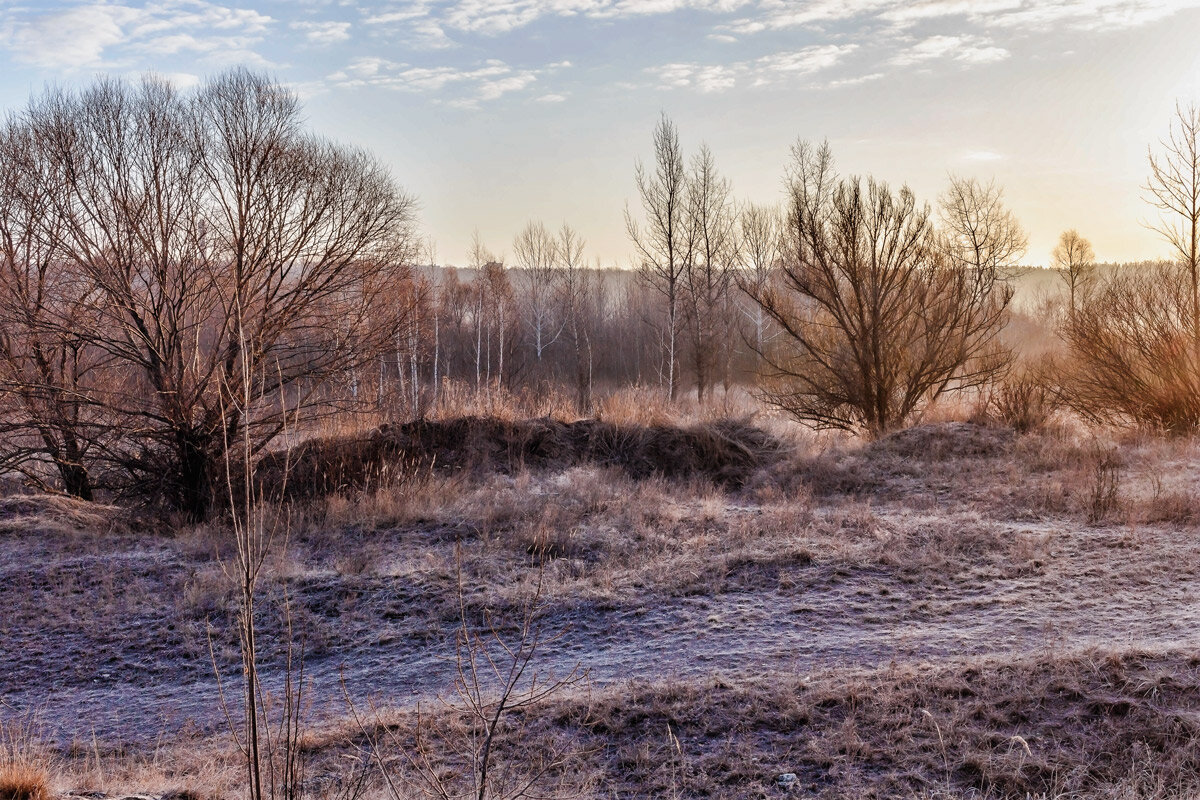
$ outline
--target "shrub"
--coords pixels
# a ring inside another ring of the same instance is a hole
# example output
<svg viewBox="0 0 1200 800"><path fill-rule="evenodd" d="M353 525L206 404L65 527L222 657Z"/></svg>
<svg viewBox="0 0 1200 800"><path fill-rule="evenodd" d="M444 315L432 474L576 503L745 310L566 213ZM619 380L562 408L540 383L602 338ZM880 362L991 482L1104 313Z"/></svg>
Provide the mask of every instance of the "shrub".
<svg viewBox="0 0 1200 800"><path fill-rule="evenodd" d="M1047 379L1046 373L1037 367L1016 367L1004 378L990 387L987 397L986 411L988 416L1021 433L1025 433L1043 428L1058 406L1057 393Z"/></svg>
<svg viewBox="0 0 1200 800"><path fill-rule="evenodd" d="M1062 376L1062 400L1084 419L1100 424L1132 424L1174 434L1190 433L1200 425L1200 344L1190 332L1191 296L1187 275L1172 265L1160 265L1152 268L1120 271L1080 303L1074 316L1065 323L1064 333L1073 357Z"/></svg>

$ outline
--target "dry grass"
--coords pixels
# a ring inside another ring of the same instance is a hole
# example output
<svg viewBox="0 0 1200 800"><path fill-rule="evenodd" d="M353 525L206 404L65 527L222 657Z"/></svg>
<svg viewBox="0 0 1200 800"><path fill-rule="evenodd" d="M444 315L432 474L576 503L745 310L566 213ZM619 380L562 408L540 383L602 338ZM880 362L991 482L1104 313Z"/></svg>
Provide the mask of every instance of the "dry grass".
<svg viewBox="0 0 1200 800"><path fill-rule="evenodd" d="M108 533L127 530L135 523L133 515L129 511L113 506L87 502L61 495L33 494L12 494L0 498L0 535L7 534L32 533L42 535L48 531L69 532Z"/></svg>
<svg viewBox="0 0 1200 800"><path fill-rule="evenodd" d="M623 797L754 798L779 796L778 777L787 772L798 776L787 796L834 798L1040 798L1126 800L1191 796L1200 789L1200 726L1192 710L1200 699L1200 660L1186 653L1041 653L1022 659L953 661L943 665L892 666L871 670L841 670L733 684L719 678L695 682L634 683L612 688L587 690L531 708L520 722L522 737L505 737L498 745L501 759L512 765L535 764L542 752L573 751L568 770L554 777L575 790L552 796ZM466 723L453 712L434 710L422 716L426 750L447 774L460 767L452 755ZM392 710L379 717L396 747L413 746L414 714ZM326 736L318 749L336 752L348 746L346 734ZM384 755L402 778L404 759L394 749Z"/></svg>
<svg viewBox="0 0 1200 800"><path fill-rule="evenodd" d="M528 737L504 740L508 758L519 761L546 744L575 748L586 797L776 797L778 773L797 772L799 796L1146 798L1180 796L1197 787L1189 703L1196 703L1196 665L1181 654L1126 644L1164 637L1162 618L1187 630L1200 550L1192 502L1200 451L1195 443L1136 435L1105 440L1066 425L1019 434L1004 426L959 422L928 424L875 441L809 440L753 468L740 486L705 476L635 476L626 466L564 461L545 468L422 470L368 491L333 493L296 511L287 556L270 564L262 602L264 649L276 631L275 613L285 590L315 668L375 663L389 690L432 700L439 643L458 620L460 577L468 616L504 618L541 573L553 623L580 627L573 646L585 660L594 645L627 664L640 681L630 686L608 677L591 691L529 710ZM219 633L232 611L228 582L213 561L229 543L217 524L192 528L165 539L156 529L79 533L53 501L12 500L21 531L4 554L0 628L27 658L2 662L15 680L73 685L102 669L188 687L209 673L205 619L215 623L218 661L235 666L237 654ZM70 786L159 794L178 789L204 798L238 794L236 759L206 735L150 748L101 749L100 765L88 745L67 758ZM316 775L333 786L353 737L335 723L311 743ZM434 728L450 740L462 726L431 703ZM1124 643L1081 652L1075 645L1110 632ZM713 642L691 662L689 639ZM790 661L773 639L805 652ZM681 652L653 650L660 634Z"/></svg>
<svg viewBox="0 0 1200 800"><path fill-rule="evenodd" d="M724 485L737 486L782 454L785 445L767 432L741 421L722 419L685 427L625 425L589 420L566 423L548 418L513 421L500 417L460 417L442 421L421 420L400 425L380 427L369 436L308 440L286 453L269 454L259 466L259 477L268 494L303 500L319 499L332 494L366 493L431 472L487 474L496 472L510 474L526 470L560 470L583 463L617 467L635 478L662 477L683 479L700 476Z"/></svg>
<svg viewBox="0 0 1200 800"><path fill-rule="evenodd" d="M33 717L4 714L8 709L0 704L0 800L49 800L53 796L51 775L53 760L48 749L43 743L40 727Z"/></svg>

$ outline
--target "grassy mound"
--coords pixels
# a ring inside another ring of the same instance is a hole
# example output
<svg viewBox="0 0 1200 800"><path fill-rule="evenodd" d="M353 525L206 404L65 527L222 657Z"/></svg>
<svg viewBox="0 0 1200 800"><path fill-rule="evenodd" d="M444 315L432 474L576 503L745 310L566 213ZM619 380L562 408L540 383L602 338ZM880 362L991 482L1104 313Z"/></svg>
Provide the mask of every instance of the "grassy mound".
<svg viewBox="0 0 1200 800"><path fill-rule="evenodd" d="M365 489L388 484L404 474L422 470L494 472L509 473L525 469L560 470L583 464L617 467L637 479L659 476L674 479L702 477L729 488L740 487L757 470L779 457L785 446L763 430L742 422L728 420L689 427L627 425L591 420L562 422L547 418L513 421L483 417L464 417L441 421L420 420L395 426L382 426L367 437L311 439L285 453L270 454L259 466L259 475L270 494L286 486L286 494L297 499Z"/></svg>

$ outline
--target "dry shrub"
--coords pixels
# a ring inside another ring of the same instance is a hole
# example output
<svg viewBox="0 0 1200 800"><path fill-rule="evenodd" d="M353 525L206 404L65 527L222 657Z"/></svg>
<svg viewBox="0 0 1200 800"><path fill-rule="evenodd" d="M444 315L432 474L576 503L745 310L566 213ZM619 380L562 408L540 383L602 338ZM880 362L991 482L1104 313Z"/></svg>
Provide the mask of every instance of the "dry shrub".
<svg viewBox="0 0 1200 800"><path fill-rule="evenodd" d="M922 580L935 583L971 571L986 570L994 576L1010 577L1027 572L1044 552L1048 541L1048 536L1014 531L969 515L955 518L919 518L889 525L876 536L871 555L880 563L895 566L903 572L919 575Z"/></svg>
<svg viewBox="0 0 1200 800"><path fill-rule="evenodd" d="M672 407L662 391L647 386L632 386L607 395L598 401L596 408L596 419L619 425L671 425L678 417L678 409Z"/></svg>
<svg viewBox="0 0 1200 800"><path fill-rule="evenodd" d="M1175 526L1194 526L1200 523L1200 500L1194 493L1186 491L1165 492L1160 490L1138 504L1138 519L1145 524L1169 524Z"/></svg>
<svg viewBox="0 0 1200 800"><path fill-rule="evenodd" d="M670 777L661 767L670 758L662 738L669 724L689 765L679 778L683 797L758 798L780 796L776 776L790 771L800 778L794 789L800 796L883 798L910 797L1028 797L1115 798L1189 797L1200 788L1200 729L1191 710L1200 694L1195 660L1185 653L1156 655L1133 651L1110 655L1096 653L955 661L943 666L892 666L732 684L720 680L659 685L633 684L547 709L542 724L576 730L613 796L670 797ZM1173 791L1156 794L1152 787L1170 787Z"/></svg>
<svg viewBox="0 0 1200 800"><path fill-rule="evenodd" d="M524 387L516 391L501 387L490 387L480 390L476 389L467 382L445 380L439 388L437 401L430 410L429 418L440 421L448 421L469 417L487 417L513 421L531 418L546 417L561 420L578 419L574 401L557 386L544 384L534 387Z"/></svg>
<svg viewBox="0 0 1200 800"><path fill-rule="evenodd" d="M1047 379L1047 372L1043 365L1018 367L990 388L987 395L986 406L987 415L1021 433L1025 433L1044 428L1058 406L1057 394Z"/></svg>
<svg viewBox="0 0 1200 800"><path fill-rule="evenodd" d="M1084 419L1101 424L1132 424L1176 435L1190 433L1200 425L1200 343L1193 340L1188 323L1191 311L1190 289L1185 275L1173 266L1162 266L1149 270L1118 272L1082 302L1073 316L1063 329L1073 357L1063 369L1062 400Z"/></svg>
<svg viewBox="0 0 1200 800"><path fill-rule="evenodd" d="M48 772L41 766L23 763L2 763L0 767L0 800L47 800L51 797Z"/></svg>
<svg viewBox="0 0 1200 800"><path fill-rule="evenodd" d="M1115 449L1097 447L1091 455L1088 465L1089 481L1086 499L1086 519L1091 524L1100 524L1116 514L1125 506L1121 494L1121 461Z"/></svg>

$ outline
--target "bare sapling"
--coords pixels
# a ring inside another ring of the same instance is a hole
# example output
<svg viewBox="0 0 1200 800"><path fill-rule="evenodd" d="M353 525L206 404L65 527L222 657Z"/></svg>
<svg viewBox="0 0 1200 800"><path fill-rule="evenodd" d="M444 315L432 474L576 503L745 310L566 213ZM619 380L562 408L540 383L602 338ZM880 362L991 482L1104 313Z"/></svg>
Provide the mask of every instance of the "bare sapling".
<svg viewBox="0 0 1200 800"><path fill-rule="evenodd" d="M265 565L273 553L286 551L290 522L288 510L268 501L261 485L255 481L255 449L249 426L242 425L239 441L224 440L225 479L235 551L232 563L222 565L227 575L236 583L239 591L237 627L243 679L242 717L239 725L227 703L214 652L212 656L223 710L232 737L243 756L246 769L246 792L250 800L294 800L303 794L304 764L301 748L305 696L303 644L296 645L287 590L283 594L283 619L284 651L282 703L277 709L273 695L265 689L260 677L256 598ZM240 408L224 409L225 413L245 417L255 405L254 387L266 384L255 379L248 353L241 297L235 293L232 304L240 355L236 374L239 383L224 394L239 401ZM288 467L284 466L280 497L285 496ZM285 407L283 419L289 418Z"/></svg>
<svg viewBox="0 0 1200 800"><path fill-rule="evenodd" d="M506 748L529 733L524 722L526 713L542 702L587 678L578 663L561 678L539 668L536 661L560 639L565 631L548 632L543 622L547 608L543 592L543 571L539 568L532 591L520 604L514 625L506 626L486 611L482 623L473 622L466 606L460 562L459 575L459 627L456 634L455 671L452 695L440 698L443 714L436 724L418 705L408 741L394 727L381 723L377 709L369 721L360 714L343 683L350 712L382 772L388 795L394 800L406 800L412 791L437 800L513 800L529 798L572 796L573 781L562 773L573 752L554 743L523 754L521 762L504 757ZM397 753L406 769L403 777L396 773L390 753Z"/></svg>

